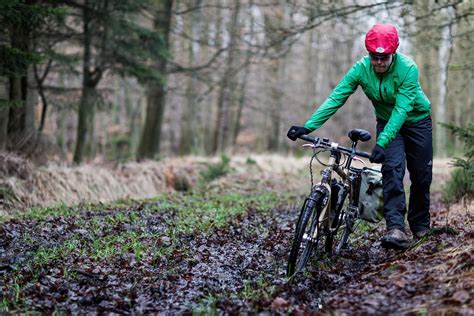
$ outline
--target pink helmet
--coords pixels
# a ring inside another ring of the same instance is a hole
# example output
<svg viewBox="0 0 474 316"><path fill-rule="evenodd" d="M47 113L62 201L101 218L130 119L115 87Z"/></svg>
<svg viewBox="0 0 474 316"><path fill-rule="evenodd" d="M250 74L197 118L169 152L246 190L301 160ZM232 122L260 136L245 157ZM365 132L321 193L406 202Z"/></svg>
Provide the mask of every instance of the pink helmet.
<svg viewBox="0 0 474 316"><path fill-rule="evenodd" d="M366 35L365 42L365 46L369 53L384 54L390 54L396 52L399 45L399 39L397 30L394 25L386 24L376 24L370 29Z"/></svg>

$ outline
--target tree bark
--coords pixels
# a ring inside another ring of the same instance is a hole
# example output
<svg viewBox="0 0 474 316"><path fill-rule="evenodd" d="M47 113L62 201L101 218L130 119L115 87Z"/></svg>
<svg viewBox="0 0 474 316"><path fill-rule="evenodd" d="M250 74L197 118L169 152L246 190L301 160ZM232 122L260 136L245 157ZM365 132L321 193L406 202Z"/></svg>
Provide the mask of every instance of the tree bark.
<svg viewBox="0 0 474 316"><path fill-rule="evenodd" d="M235 116L233 132L232 139L232 145L234 148L237 144L237 139L241 129L241 123L242 113L245 105L246 99L246 92L247 84L250 73L250 68L251 68L250 64L251 54L247 53L245 70L240 83L238 91L239 91L239 97Z"/></svg>
<svg viewBox="0 0 474 316"><path fill-rule="evenodd" d="M148 158L152 159L159 153L163 116L166 103L166 90L167 86L166 79L166 70L167 62L166 58L159 58L154 66L162 73L162 81L149 87L147 94L147 103L146 118L140 143L137 152L137 160ZM163 49L169 50L169 36L171 24L172 8L173 0L163 0L155 21L155 30L163 35L164 43Z"/></svg>
<svg viewBox="0 0 474 316"><path fill-rule="evenodd" d="M445 20L448 25L444 27L441 33L439 57L440 76L439 89L438 91L439 95L438 99L439 101L436 111L437 121L446 123L450 121L447 115L448 85L449 64L452 56L452 12L452 8L447 8L445 14ZM439 157L446 157L448 149L448 133L446 128L437 125L435 128L436 134L436 155Z"/></svg>
<svg viewBox="0 0 474 316"><path fill-rule="evenodd" d="M228 53L225 64L226 64L219 90L217 105L217 113L214 132L212 153L214 154L225 151L232 142L232 122L233 122L231 109L234 98L235 90L235 67L236 43L239 31L238 18L240 10L240 2L236 1L233 9L229 33L229 42Z"/></svg>
<svg viewBox="0 0 474 316"><path fill-rule="evenodd" d="M96 97L96 88L101 76L99 69L92 70L92 31L90 28L90 24L92 19L89 7L88 6L89 2L86 0L83 10L83 42L84 46L83 61L83 76L80 103L79 102L76 144L73 161L77 164L82 163L84 156L88 154L89 149L86 148L87 141L90 139L91 128L94 115L93 114Z"/></svg>
<svg viewBox="0 0 474 316"><path fill-rule="evenodd" d="M9 81L7 77L0 77L0 151L5 151L7 147L8 133L9 109L9 91L10 89L9 85Z"/></svg>
<svg viewBox="0 0 474 316"><path fill-rule="evenodd" d="M267 144L268 144L267 150L272 151L279 151L280 137L281 111L282 107L283 87L284 78L286 77L285 64L285 58L282 58L272 61L270 73L271 77L276 79L271 88L270 87L272 100L270 109L269 122L269 131Z"/></svg>
<svg viewBox="0 0 474 316"><path fill-rule="evenodd" d="M188 79L186 93L187 104L183 112L181 124L181 129L179 153L183 155L195 153L199 150L201 143L201 136L199 132L199 119L197 93L197 75L196 71L193 71ZM199 62L199 52L200 48L198 43L194 42L200 39L201 29L202 9L196 9L192 14L188 29L188 34L190 34L193 40L190 40L188 44L189 54L189 63L191 67ZM194 0L193 7L198 8L202 5L202 0Z"/></svg>
<svg viewBox="0 0 474 316"><path fill-rule="evenodd" d="M27 69L24 73L15 75L10 78L10 101L12 101L12 105L9 109L8 134L9 142L13 150L24 151L32 144L30 140L34 139L35 130L34 123L34 93L28 83L32 81L31 74L31 69ZM12 47L25 52L30 52L30 35L27 30L17 27L13 27L11 31L11 43Z"/></svg>
<svg viewBox="0 0 474 316"><path fill-rule="evenodd" d="M273 78L274 80L269 88L271 98L269 112L267 119L267 131L266 135L267 139L265 143L267 144L266 149L270 151L279 151L280 137L281 113L283 98L283 92L286 75L286 57L283 56L271 61L269 78ZM282 28L285 26L286 18L288 14L286 5L282 2L280 10L281 10L280 14L275 17L266 17L265 22L265 26L267 34L270 38L275 35L270 33ZM274 47L276 53L281 54L285 48L285 43L282 42Z"/></svg>

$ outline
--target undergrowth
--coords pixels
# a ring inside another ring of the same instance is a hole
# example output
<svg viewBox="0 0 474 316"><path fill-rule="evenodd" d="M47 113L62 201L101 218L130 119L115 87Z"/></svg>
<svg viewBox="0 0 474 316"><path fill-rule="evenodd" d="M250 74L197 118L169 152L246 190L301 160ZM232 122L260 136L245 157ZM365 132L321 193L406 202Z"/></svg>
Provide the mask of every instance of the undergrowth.
<svg viewBox="0 0 474 316"><path fill-rule="evenodd" d="M61 204L55 207L43 208L34 208L24 212L2 217L1 221L5 226L11 221L22 220L28 228L15 243L18 258L23 258L17 263L11 263L11 273L0 276L0 286L4 292L3 301L0 305L1 312L24 310L26 302L22 299L31 283L44 273L55 267L62 269L64 277L73 277L84 269L80 262L86 258L89 263L97 266L116 260L133 256L135 261L152 264L160 258L171 258L178 252L184 254L187 249L179 249L183 236L202 234L211 234L214 229L223 227L240 215L249 211L270 212L277 206L287 204L290 197L270 192L251 196L235 194L221 195L210 198L205 198L198 194L186 194L176 193L143 201L131 201L123 200L108 204L78 205L71 207ZM56 228L62 225L66 225L54 242L44 238L41 232L47 230L53 235L57 234ZM206 313L214 308L207 302L196 311ZM154 223L158 224L162 228L156 228Z"/></svg>
<svg viewBox="0 0 474 316"><path fill-rule="evenodd" d="M451 177L446 184L445 189L443 192L443 198L445 202L450 203L457 202L463 198L474 199L474 123L470 123L463 127L461 126L456 126L452 124L443 124L446 128L450 129L452 133L465 143L465 159L459 158L455 158L452 163L452 165L457 168L452 172Z"/></svg>
<svg viewBox="0 0 474 316"><path fill-rule="evenodd" d="M230 164L230 158L224 155L223 155L220 162L208 165L207 168L200 173L200 179L199 184L202 186L214 180L227 174L231 171Z"/></svg>

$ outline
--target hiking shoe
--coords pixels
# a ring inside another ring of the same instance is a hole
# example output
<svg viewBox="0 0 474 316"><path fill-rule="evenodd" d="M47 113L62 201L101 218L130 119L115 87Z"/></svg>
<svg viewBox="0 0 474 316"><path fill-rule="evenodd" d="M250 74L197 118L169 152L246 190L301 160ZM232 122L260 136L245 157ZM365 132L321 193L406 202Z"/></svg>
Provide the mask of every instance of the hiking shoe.
<svg viewBox="0 0 474 316"><path fill-rule="evenodd" d="M418 240L423 238L429 236L430 232L430 229L423 229L417 232L413 232L413 236Z"/></svg>
<svg viewBox="0 0 474 316"><path fill-rule="evenodd" d="M382 247L386 249L405 250L409 247L410 243L406 234L402 231L398 229L390 229L382 238L381 243Z"/></svg>

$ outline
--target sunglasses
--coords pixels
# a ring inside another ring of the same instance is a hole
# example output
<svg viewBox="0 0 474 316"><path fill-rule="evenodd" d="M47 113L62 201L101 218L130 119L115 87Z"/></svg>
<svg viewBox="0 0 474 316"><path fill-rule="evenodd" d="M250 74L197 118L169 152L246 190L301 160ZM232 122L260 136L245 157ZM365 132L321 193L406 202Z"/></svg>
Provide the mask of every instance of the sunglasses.
<svg viewBox="0 0 474 316"><path fill-rule="evenodd" d="M369 54L371 60L375 61L379 61L383 62L388 61L391 55L391 54L384 55L380 55L376 56L378 55Z"/></svg>

